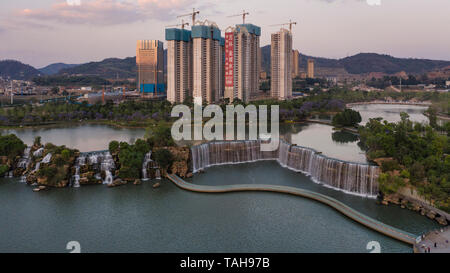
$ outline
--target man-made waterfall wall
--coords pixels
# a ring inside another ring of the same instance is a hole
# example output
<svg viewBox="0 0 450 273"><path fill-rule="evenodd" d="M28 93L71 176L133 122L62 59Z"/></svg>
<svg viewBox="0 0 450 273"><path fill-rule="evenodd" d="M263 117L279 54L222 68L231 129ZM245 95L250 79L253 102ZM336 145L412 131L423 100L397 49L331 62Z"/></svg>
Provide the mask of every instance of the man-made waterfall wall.
<svg viewBox="0 0 450 273"><path fill-rule="evenodd" d="M281 166L311 176L312 180L318 183L349 193L358 195L374 197L378 192L378 185L377 180L379 173L379 167L370 165L354 163L329 158L314 150L309 148L292 145L284 141L280 141L280 145L278 150L271 152L261 152L260 147L261 141L225 141L221 142L212 142L192 147L192 155L193 169L194 173L211 166L229 164L235 164L260 161L263 160L277 160Z"/></svg>

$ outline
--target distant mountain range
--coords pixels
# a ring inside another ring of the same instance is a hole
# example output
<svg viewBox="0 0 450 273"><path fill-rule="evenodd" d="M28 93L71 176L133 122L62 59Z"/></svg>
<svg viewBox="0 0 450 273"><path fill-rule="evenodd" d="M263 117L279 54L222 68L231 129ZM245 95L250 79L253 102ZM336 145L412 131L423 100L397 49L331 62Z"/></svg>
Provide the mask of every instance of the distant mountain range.
<svg viewBox="0 0 450 273"><path fill-rule="evenodd" d="M446 67L450 65L450 61L429 60L425 59L397 58L391 56L372 53L361 53L356 55L340 59L331 59L308 56L300 53L299 67L306 72L308 58L309 59L314 59L316 68L338 69L342 70L343 69L350 74L364 74L374 72L378 72L388 74L394 74L403 71L409 74L422 74ZM262 62L262 69L270 74L270 64L271 46L268 45L261 48Z"/></svg>
<svg viewBox="0 0 450 273"><path fill-rule="evenodd" d="M391 56L372 53L361 53L353 56L340 59L331 59L309 56L300 54L299 67L305 72L308 59L313 59L317 70L326 70L330 73L363 74L374 72L389 74L394 74L403 71L409 74L422 74L450 66L450 61L445 61L421 59L396 58ZM73 64L55 63L38 70L31 66L16 61L10 60L0 61L0 76L5 77L10 77L14 79L30 79L37 76L52 75L85 75L101 77L107 79L122 78L135 78L137 70L135 56L122 59L118 58L109 58L102 61L85 63L77 65ZM263 71L270 73L271 57L270 59L271 46L268 45L261 48L262 58L261 64ZM167 66L167 58L165 58L165 71ZM165 57L168 53L165 49Z"/></svg>
<svg viewBox="0 0 450 273"><path fill-rule="evenodd" d="M58 63L54 63L56 64L51 64L45 67L38 69L40 72L46 75L54 75L59 73L62 69L71 68L78 66L78 64L72 64Z"/></svg>
<svg viewBox="0 0 450 273"><path fill-rule="evenodd" d="M41 73L40 71L29 65L24 64L18 61L12 60L2 60L4 61L0 61L0 77L9 77L13 79L22 80L26 80L40 75Z"/></svg>

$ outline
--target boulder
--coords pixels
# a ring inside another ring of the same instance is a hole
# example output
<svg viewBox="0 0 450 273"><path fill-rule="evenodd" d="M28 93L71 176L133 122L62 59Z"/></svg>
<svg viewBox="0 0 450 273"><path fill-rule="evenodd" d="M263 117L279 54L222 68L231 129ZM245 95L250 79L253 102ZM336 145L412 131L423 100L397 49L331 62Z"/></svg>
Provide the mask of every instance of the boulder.
<svg viewBox="0 0 450 273"><path fill-rule="evenodd" d="M440 224L444 226L447 226L448 224L448 223L445 217L441 216L434 219Z"/></svg>
<svg viewBox="0 0 450 273"><path fill-rule="evenodd" d="M140 179L136 179L133 184L136 185L140 185L142 183Z"/></svg>
<svg viewBox="0 0 450 273"><path fill-rule="evenodd" d="M159 183L160 182L156 183L153 185L153 188L158 188L162 185Z"/></svg>
<svg viewBox="0 0 450 273"><path fill-rule="evenodd" d="M433 211L429 211L426 215L427 217L433 220L434 219L435 219L437 214L435 214L437 213Z"/></svg>
<svg viewBox="0 0 450 273"><path fill-rule="evenodd" d="M37 183L42 185L43 184L47 184L48 180L47 177L38 177L37 179Z"/></svg>
<svg viewBox="0 0 450 273"><path fill-rule="evenodd" d="M187 174L186 177L187 178L192 178L193 176L193 172L192 174L191 172Z"/></svg>

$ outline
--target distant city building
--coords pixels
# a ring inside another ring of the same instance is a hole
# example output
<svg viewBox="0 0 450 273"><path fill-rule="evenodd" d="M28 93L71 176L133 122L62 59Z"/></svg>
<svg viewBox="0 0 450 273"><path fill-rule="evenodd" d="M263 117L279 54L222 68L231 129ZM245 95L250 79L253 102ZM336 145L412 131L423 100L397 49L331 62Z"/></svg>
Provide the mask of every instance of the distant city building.
<svg viewBox="0 0 450 273"><path fill-rule="evenodd" d="M164 73L164 55L163 42L156 40L140 40L137 42L136 55L136 60L138 73L137 82L137 89L142 96L149 97L165 96Z"/></svg>
<svg viewBox="0 0 450 273"><path fill-rule="evenodd" d="M292 53L292 78L295 78L299 76L299 65L300 55L298 50L293 50Z"/></svg>
<svg viewBox="0 0 450 273"><path fill-rule="evenodd" d="M216 24L208 21L206 21L192 27L193 59L193 96L195 104L201 104L204 102L210 103L218 101L221 99L220 94L222 93L223 86L221 86L221 67L223 60L223 56L221 44L222 39L220 30Z"/></svg>
<svg viewBox="0 0 450 273"><path fill-rule="evenodd" d="M315 69L314 66L314 61L313 59L309 59L307 65L307 77L309 78L313 78L315 77L314 70Z"/></svg>
<svg viewBox="0 0 450 273"><path fill-rule="evenodd" d="M289 30L281 29L280 31L271 35L271 95L272 97L280 100L284 100L292 97L292 34Z"/></svg>
<svg viewBox="0 0 450 273"><path fill-rule="evenodd" d="M251 94L259 91L259 83L261 60L260 42L261 28L251 24L242 24L227 28L225 35L225 92L224 97L230 99L231 102L236 98L246 102L251 98Z"/></svg>
<svg viewBox="0 0 450 273"><path fill-rule="evenodd" d="M170 29L166 29L167 50L167 100L173 103L182 103L189 97L193 97L193 68L191 31L183 29L177 29L174 28Z"/></svg>

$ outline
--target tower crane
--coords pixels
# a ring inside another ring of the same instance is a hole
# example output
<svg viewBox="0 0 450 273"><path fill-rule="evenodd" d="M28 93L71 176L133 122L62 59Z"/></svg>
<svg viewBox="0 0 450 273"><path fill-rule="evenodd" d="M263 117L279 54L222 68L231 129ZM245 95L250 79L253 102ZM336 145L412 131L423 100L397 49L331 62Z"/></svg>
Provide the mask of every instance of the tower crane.
<svg viewBox="0 0 450 273"><path fill-rule="evenodd" d="M228 18L242 16L243 20L243 24L245 24L245 19L248 14L249 16L249 12L246 12L244 9L243 12L240 14L239 14L228 16Z"/></svg>
<svg viewBox="0 0 450 273"><path fill-rule="evenodd" d="M185 26L189 26L189 23L187 22L185 23L183 19L181 24L172 25L168 26L165 27L167 28L172 27L176 27L181 26L183 30L185 27Z"/></svg>
<svg viewBox="0 0 450 273"><path fill-rule="evenodd" d="M292 32L292 27L293 25L297 25L297 22L292 22L292 21L291 19L289 23L278 24L272 25L271 26L271 27L278 26L285 26L289 25L289 31Z"/></svg>
<svg viewBox="0 0 450 273"><path fill-rule="evenodd" d="M196 11L195 8L194 8L192 13L190 13L182 15L177 16L177 18L181 18L186 17L188 16L192 18L192 26L196 25L195 24L195 21L196 17L200 12L201 11Z"/></svg>

